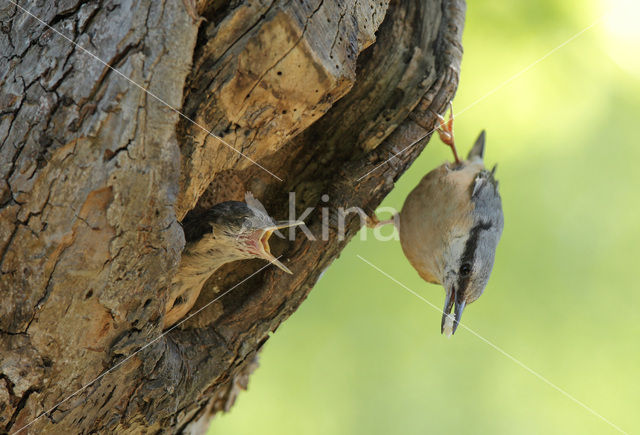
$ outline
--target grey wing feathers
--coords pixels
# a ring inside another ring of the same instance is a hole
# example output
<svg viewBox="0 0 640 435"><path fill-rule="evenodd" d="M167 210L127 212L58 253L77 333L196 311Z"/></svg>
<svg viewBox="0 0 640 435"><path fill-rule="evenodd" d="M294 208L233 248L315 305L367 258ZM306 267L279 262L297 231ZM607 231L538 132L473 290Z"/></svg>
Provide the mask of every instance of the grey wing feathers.
<svg viewBox="0 0 640 435"><path fill-rule="evenodd" d="M503 214L501 200L498 190L498 182L494 177L492 172L482 169L476 176L472 185L471 194L471 199L474 204L475 216L476 220L488 221L501 233L503 226Z"/></svg>

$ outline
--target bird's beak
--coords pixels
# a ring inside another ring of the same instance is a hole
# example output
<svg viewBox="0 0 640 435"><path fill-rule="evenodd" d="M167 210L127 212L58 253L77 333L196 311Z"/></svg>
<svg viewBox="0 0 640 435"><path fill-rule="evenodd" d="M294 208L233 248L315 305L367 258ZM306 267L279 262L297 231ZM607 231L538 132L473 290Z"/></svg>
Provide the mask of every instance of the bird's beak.
<svg viewBox="0 0 640 435"><path fill-rule="evenodd" d="M276 230L287 228L295 226L303 225L305 223L302 221L277 221L273 227L269 227L269 229Z"/></svg>
<svg viewBox="0 0 640 435"><path fill-rule="evenodd" d="M455 306L455 312L454 310L455 318L453 328L453 332L454 334L460 322L461 317L464 309L466 305L466 301L462 299L462 301L457 302Z"/></svg>
<svg viewBox="0 0 640 435"><path fill-rule="evenodd" d="M441 322L441 333L449 337L454 334L459 324L463 312L467 302L461 298L456 298L455 289L451 289L447 289L447 293ZM454 312L454 316L451 316L452 309ZM455 309L454 306L454 300L455 302Z"/></svg>
<svg viewBox="0 0 640 435"><path fill-rule="evenodd" d="M270 262L282 270L287 273L292 274L291 270L289 269L283 264L270 252L269 239L274 232L280 229L286 228L303 224L305 222L299 221L280 221L275 223L275 225L266 227L262 229L259 238L258 248L260 257Z"/></svg>

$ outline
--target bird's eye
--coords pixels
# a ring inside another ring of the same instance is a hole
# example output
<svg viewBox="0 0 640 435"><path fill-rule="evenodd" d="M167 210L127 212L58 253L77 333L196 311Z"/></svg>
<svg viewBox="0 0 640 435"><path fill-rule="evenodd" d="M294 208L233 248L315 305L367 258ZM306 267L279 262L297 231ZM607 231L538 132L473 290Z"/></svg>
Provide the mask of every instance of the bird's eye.
<svg viewBox="0 0 640 435"><path fill-rule="evenodd" d="M469 275L469 274L471 271L471 265L468 263L464 263L460 268L460 275L464 277Z"/></svg>

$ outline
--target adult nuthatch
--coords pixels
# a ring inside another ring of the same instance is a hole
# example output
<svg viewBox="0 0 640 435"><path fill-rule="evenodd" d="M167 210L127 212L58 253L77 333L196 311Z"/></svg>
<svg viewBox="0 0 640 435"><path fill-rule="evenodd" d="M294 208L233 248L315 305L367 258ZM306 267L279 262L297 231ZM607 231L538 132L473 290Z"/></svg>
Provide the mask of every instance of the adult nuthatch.
<svg viewBox="0 0 640 435"><path fill-rule="evenodd" d="M258 204L233 201L220 203L205 212L189 215L182 223L186 241L179 268L173 279L165 307L164 328L170 327L187 314L195 303L206 281L218 268L231 261L254 258L262 258L272 263L287 273L293 273L271 253L268 241L274 231L303 223L296 221L286 221L276 222L264 212L258 202L249 195L247 200Z"/></svg>
<svg viewBox="0 0 640 435"><path fill-rule="evenodd" d="M442 141L451 147L455 160L453 164L445 163L427 174L407 197L399 216L399 231L401 246L406 257L424 280L445 286L446 295L441 324L441 332L449 336L455 333L465 306L479 298L487 283L493 266L496 248L503 229L503 213L497 182L494 177L495 167L490 171L485 169L483 161L485 145L485 131L481 132L465 161L460 161L456 151L453 134L453 113L447 123L440 117L439 135ZM454 308L454 318L450 313Z"/></svg>

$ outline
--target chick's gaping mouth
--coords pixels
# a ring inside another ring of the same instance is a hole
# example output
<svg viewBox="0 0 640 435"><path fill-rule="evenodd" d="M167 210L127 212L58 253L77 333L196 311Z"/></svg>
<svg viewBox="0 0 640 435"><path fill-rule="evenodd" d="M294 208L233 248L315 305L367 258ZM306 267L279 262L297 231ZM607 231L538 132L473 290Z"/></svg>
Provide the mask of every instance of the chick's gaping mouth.
<svg viewBox="0 0 640 435"><path fill-rule="evenodd" d="M266 253L270 254L270 247L268 241L273 232L273 230L265 230L259 240L262 248Z"/></svg>
<svg viewBox="0 0 640 435"><path fill-rule="evenodd" d="M270 262L274 265L287 273L291 274L292 272L283 264L271 253L269 243L269 239L273 233L276 228L271 229L265 229L255 235L255 237L252 242L253 246L251 252L258 257L262 258Z"/></svg>

